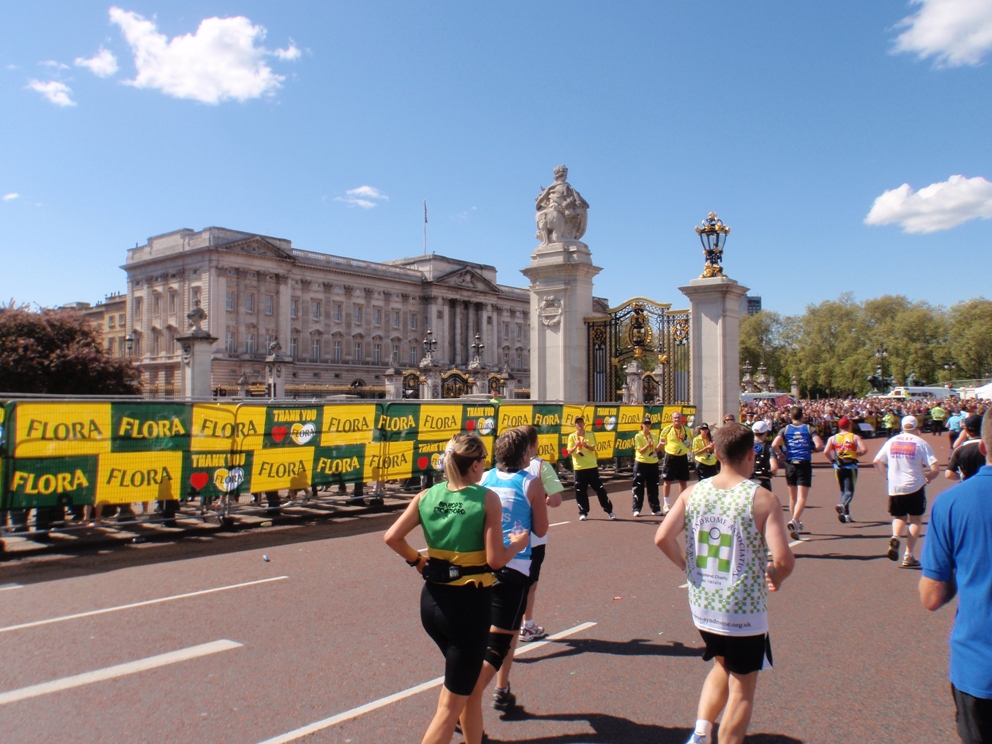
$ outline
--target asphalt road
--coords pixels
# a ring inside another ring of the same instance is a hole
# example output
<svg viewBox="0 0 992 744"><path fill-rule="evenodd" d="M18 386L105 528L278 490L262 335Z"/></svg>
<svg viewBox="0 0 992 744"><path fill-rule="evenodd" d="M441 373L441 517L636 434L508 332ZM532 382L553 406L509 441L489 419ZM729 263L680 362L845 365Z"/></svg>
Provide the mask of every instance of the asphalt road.
<svg viewBox="0 0 992 744"><path fill-rule="evenodd" d="M3 742L300 742L419 742L436 705L442 659L419 625L420 580L380 539L396 514L371 514L330 523L265 529L166 543L146 543L101 554L48 555L0 564L0 736ZM817 468L795 573L769 602L775 668L761 674L749 741L770 744L860 742L956 742L946 671L947 642L955 608L927 614L917 598L918 571L901 569L884 557L889 530L884 483L871 468L863 468L853 509L857 523L841 525L833 509L838 494L831 470ZM563 638L527 649L514 666L513 683L521 708L504 719L488 708L485 725L492 741L564 744L623 742L682 744L691 732L699 690L709 666L699 659L700 640L689 615L683 575L667 562L651 541L659 518L630 518L629 486L618 481L610 488L619 520L610 523L593 502L592 519L579 523L573 500L552 513L551 539L537 602L538 622ZM946 440L928 437L946 464ZM942 478L928 490L931 500L948 484ZM773 488L784 502L788 495L783 478Z"/></svg>

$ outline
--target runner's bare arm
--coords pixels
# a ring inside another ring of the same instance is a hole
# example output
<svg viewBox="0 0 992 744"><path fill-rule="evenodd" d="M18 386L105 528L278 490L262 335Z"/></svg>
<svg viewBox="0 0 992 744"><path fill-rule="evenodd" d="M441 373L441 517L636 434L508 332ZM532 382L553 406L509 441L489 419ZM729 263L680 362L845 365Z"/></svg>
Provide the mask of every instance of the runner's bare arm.
<svg viewBox="0 0 992 744"><path fill-rule="evenodd" d="M549 526L549 521L547 509L547 495L540 478L536 477L529 481L526 494L531 505L532 515L532 522L531 527L534 534L539 537L544 537L547 533Z"/></svg>
<svg viewBox="0 0 992 744"><path fill-rule="evenodd" d="M408 562L420 561L417 567L417 571L422 571L422 556L407 542L406 537L420 523L419 502L424 491L413 498L401 515L386 532L383 539L387 545Z"/></svg>
<svg viewBox="0 0 992 744"><path fill-rule="evenodd" d="M678 567L684 571L686 567L685 548L678 539L685 527L685 506L686 500L693 490L693 486L689 486L676 500L670 511L657 530L654 541L658 548Z"/></svg>
<svg viewBox="0 0 992 744"><path fill-rule="evenodd" d="M868 449L862 438L859 436L855 436L855 440L856 448L857 453L862 456L867 454Z"/></svg>
<svg viewBox="0 0 992 744"><path fill-rule="evenodd" d="M925 577L921 577L919 589L922 604L928 611L936 611L949 602L956 595L957 589L955 580L953 578L949 581L939 581Z"/></svg>
<svg viewBox="0 0 992 744"><path fill-rule="evenodd" d="M766 570L769 591L777 591L785 579L792 573L795 563L795 558L789 546L786 526L781 503L775 495L766 489L758 487L755 492L754 505L755 524L765 537L766 542L772 555L772 559Z"/></svg>

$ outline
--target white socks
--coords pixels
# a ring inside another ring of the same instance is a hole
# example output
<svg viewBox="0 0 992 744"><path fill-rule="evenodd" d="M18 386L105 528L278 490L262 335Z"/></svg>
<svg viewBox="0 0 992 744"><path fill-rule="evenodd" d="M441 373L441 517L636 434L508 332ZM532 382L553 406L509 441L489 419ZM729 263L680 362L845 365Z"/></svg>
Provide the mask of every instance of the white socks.
<svg viewBox="0 0 992 744"><path fill-rule="evenodd" d="M704 736L709 737L712 731L713 723L703 719L697 719L695 726L694 733L699 736Z"/></svg>

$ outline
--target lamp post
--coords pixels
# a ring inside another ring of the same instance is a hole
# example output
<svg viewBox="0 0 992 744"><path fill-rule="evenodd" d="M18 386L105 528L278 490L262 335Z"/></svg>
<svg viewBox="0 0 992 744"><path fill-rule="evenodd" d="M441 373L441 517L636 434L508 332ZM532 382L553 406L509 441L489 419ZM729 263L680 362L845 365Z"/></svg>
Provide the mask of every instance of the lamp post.
<svg viewBox="0 0 992 744"><path fill-rule="evenodd" d="M129 358L132 356L134 341L134 337L130 334L126 336L125 341L127 357Z"/></svg>
<svg viewBox="0 0 992 744"><path fill-rule="evenodd" d="M721 265L724 245L730 230L729 226L724 225L715 212L709 212L707 219L702 221L702 227L697 226L695 230L700 239L704 251L705 261L704 271L699 278L724 277Z"/></svg>
<svg viewBox="0 0 992 744"><path fill-rule="evenodd" d="M481 341L479 333L475 333L474 341L470 346L473 353L474 361L477 365L481 364L481 359L486 345Z"/></svg>
<svg viewBox="0 0 992 744"><path fill-rule="evenodd" d="M949 361L943 365L943 369L948 372L948 384L953 378L953 373L956 367L955 363Z"/></svg>

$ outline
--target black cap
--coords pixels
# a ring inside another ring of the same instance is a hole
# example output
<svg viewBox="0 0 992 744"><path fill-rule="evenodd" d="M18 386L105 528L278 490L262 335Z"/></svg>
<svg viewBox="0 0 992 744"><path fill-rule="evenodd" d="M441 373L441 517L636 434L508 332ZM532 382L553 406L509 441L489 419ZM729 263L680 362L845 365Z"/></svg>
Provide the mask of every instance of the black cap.
<svg viewBox="0 0 992 744"><path fill-rule="evenodd" d="M982 424L982 417L976 414L972 414L965 418L963 425L965 429L969 434L980 435Z"/></svg>
<svg viewBox="0 0 992 744"><path fill-rule="evenodd" d="M650 416L645 416L642 420L641 424L651 424L652 422Z"/></svg>

